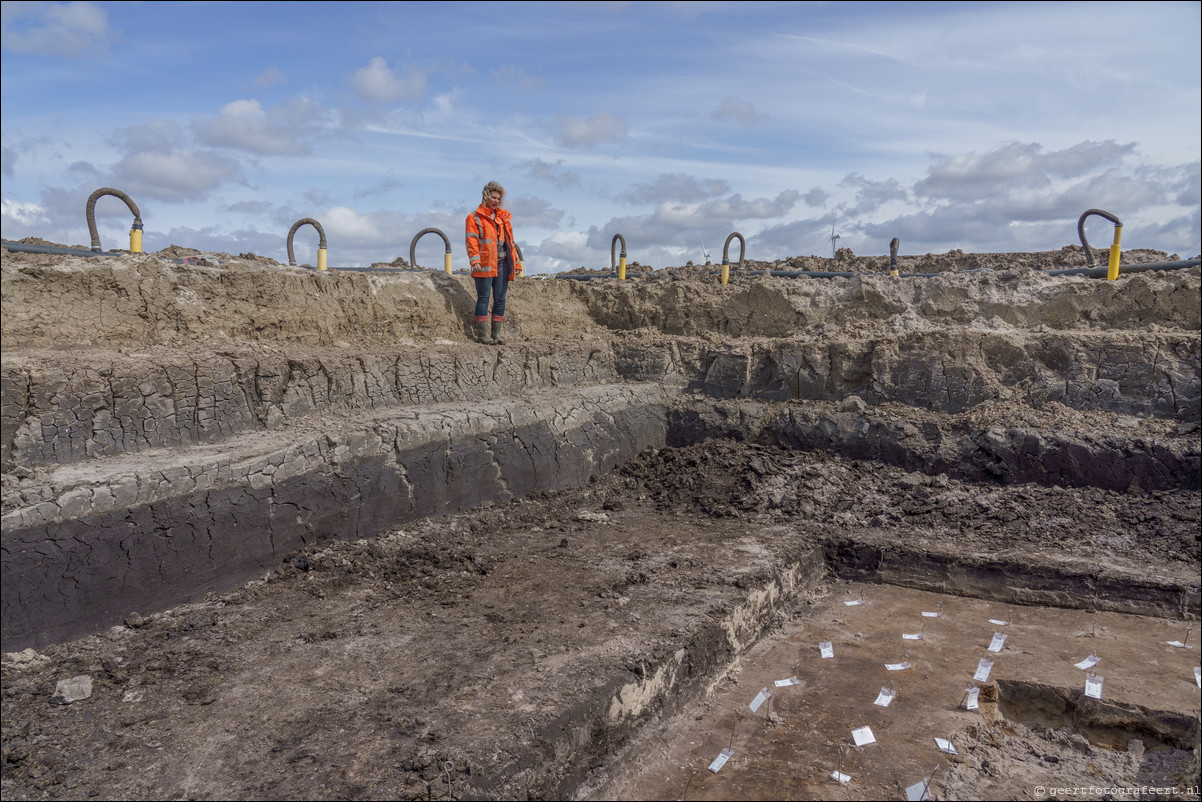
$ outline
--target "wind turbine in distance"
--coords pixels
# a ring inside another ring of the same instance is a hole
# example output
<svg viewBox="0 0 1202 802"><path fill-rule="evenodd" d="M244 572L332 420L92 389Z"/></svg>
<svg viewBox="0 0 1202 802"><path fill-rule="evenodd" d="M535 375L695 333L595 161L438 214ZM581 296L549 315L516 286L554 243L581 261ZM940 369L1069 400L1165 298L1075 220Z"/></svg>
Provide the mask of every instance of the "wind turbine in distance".
<svg viewBox="0 0 1202 802"><path fill-rule="evenodd" d="M837 241L842 237L835 233L835 224L833 221L831 235L829 240L832 248L832 259L837 255Z"/></svg>
<svg viewBox="0 0 1202 802"><path fill-rule="evenodd" d="M710 264L710 254L704 245L703 240L701 243L701 247L705 264Z"/></svg>

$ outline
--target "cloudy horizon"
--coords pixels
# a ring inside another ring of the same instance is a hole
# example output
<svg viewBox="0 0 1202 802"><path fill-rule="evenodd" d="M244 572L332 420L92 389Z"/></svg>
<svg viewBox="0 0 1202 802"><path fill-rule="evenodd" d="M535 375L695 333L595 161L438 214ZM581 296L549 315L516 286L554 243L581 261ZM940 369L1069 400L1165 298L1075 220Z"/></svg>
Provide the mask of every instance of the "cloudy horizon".
<svg viewBox="0 0 1202 802"><path fill-rule="evenodd" d="M849 248L858 254L884 254L897 236L905 253L1048 251L1077 242L1076 221L1086 209L1103 208L1123 220L1123 249L1151 248L1192 258L1202 250L1202 93L1195 51L1202 6L1195 2L1084 5L1073 3L384 3L298 4L284 13L267 3L3 3L2 237L86 244L85 200L99 186L129 193L141 210L148 252L174 245L286 259L285 236L296 219L317 218L328 236L330 265L365 265L409 256L410 239L423 228L441 228L452 240L455 266L466 267L462 224L489 179L502 182L530 273L609 265L612 235L622 234L631 260L660 267L721 258L722 243L733 230L746 236L748 259L769 260ZM131 217L123 202L107 197L96 208L104 248L126 247ZM441 268L442 240L427 236L418 248L418 263ZM295 238L298 261L315 262L316 236L302 232ZM1109 245L1111 225L1095 217L1087 228L1092 245Z"/></svg>

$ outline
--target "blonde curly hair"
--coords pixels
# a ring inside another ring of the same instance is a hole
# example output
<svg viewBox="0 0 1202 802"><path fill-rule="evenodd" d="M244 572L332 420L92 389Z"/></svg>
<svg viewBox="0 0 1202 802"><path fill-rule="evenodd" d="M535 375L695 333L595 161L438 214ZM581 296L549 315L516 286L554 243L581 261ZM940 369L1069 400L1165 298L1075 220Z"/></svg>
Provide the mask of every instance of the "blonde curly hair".
<svg viewBox="0 0 1202 802"><path fill-rule="evenodd" d="M490 181L482 188L482 202L487 202L491 194L495 192L499 192L502 200L502 207L506 191L502 185L495 181Z"/></svg>

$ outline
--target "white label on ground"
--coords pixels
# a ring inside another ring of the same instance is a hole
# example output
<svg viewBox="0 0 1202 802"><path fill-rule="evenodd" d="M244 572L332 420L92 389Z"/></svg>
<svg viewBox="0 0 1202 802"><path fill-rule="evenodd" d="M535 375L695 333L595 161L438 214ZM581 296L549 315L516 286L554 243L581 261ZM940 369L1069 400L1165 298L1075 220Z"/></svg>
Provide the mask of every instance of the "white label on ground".
<svg viewBox="0 0 1202 802"><path fill-rule="evenodd" d="M854 742L857 747L875 743L875 738L869 726L865 726L854 730L852 732Z"/></svg>
<svg viewBox="0 0 1202 802"><path fill-rule="evenodd" d="M825 659L833 657L833 647L832 642L828 641L819 643L820 656Z"/></svg>
<svg viewBox="0 0 1202 802"><path fill-rule="evenodd" d="M920 614L924 617L932 618L936 618L941 617L942 613L940 612L930 612L924 611Z"/></svg>
<svg viewBox="0 0 1202 802"><path fill-rule="evenodd" d="M720 753L708 767L711 772L716 773L720 770L733 755L733 752L729 749L723 749Z"/></svg>
<svg viewBox="0 0 1202 802"><path fill-rule="evenodd" d="M838 771L831 772L831 778L843 785L846 785L851 779L851 777Z"/></svg>
<svg viewBox="0 0 1202 802"><path fill-rule="evenodd" d="M989 623L998 626L1008 626L1010 622L1006 621L1003 621L995 619L989 619Z"/></svg>
<svg viewBox="0 0 1202 802"><path fill-rule="evenodd" d="M923 636L921 632L916 634L902 634L903 639L908 640L921 640Z"/></svg>
<svg viewBox="0 0 1202 802"><path fill-rule="evenodd" d="M935 738L936 746L943 752L952 755L957 755L958 753L951 741L939 738Z"/></svg>
<svg viewBox="0 0 1202 802"><path fill-rule="evenodd" d="M1076 668L1084 670L1092 667L1100 662L1100 658L1092 652L1088 657L1079 662L1074 664Z"/></svg>
<svg viewBox="0 0 1202 802"><path fill-rule="evenodd" d="M966 698L966 710L975 710L979 708L979 688L974 688L968 692Z"/></svg>
<svg viewBox="0 0 1202 802"><path fill-rule="evenodd" d="M909 661L905 661L900 663L886 664L885 666L888 671L897 671L909 669L911 665Z"/></svg>
<svg viewBox="0 0 1202 802"><path fill-rule="evenodd" d="M1096 699L1102 699L1102 690L1104 678L1092 673L1086 675L1085 690L1085 695Z"/></svg>
<svg viewBox="0 0 1202 802"><path fill-rule="evenodd" d="M1180 641L1171 641L1166 643L1169 645L1180 648L1189 648L1186 644Z"/></svg>
<svg viewBox="0 0 1202 802"><path fill-rule="evenodd" d="M1003 647L1007 637L1005 634L999 632L995 632L987 651L989 651L997 653L1001 651Z"/></svg>
<svg viewBox="0 0 1202 802"><path fill-rule="evenodd" d="M895 698L895 691L891 689L882 687L874 702L874 705L885 707L888 707Z"/></svg>
<svg viewBox="0 0 1202 802"><path fill-rule="evenodd" d="M771 698L772 692L766 687L761 689L761 690L749 705L752 712L757 712L759 708L767 699Z"/></svg>
<svg viewBox="0 0 1202 802"><path fill-rule="evenodd" d="M906 788L907 799L910 802L918 802L921 800L929 799L928 795L929 786L926 779Z"/></svg>
<svg viewBox="0 0 1202 802"><path fill-rule="evenodd" d="M787 679L775 681L775 687L782 687L795 686L799 684L799 678L795 675Z"/></svg>
<svg viewBox="0 0 1202 802"><path fill-rule="evenodd" d="M993 665L993 661L987 658L982 658L979 662L976 672L973 676L973 679L979 682L983 682L987 681Z"/></svg>
<svg viewBox="0 0 1202 802"><path fill-rule="evenodd" d="M855 599L857 600L844 601L845 606L857 606L863 604L863 599Z"/></svg>
<svg viewBox="0 0 1202 802"><path fill-rule="evenodd" d="M1202 688L1202 667L1195 667L1194 672L1195 680L1199 687Z"/></svg>

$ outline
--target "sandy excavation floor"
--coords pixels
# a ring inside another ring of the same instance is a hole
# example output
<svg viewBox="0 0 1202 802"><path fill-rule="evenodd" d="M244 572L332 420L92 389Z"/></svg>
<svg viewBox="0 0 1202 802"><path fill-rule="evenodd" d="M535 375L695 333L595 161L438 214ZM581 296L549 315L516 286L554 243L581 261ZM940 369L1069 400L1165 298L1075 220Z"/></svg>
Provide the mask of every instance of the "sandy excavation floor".
<svg viewBox="0 0 1202 802"><path fill-rule="evenodd" d="M892 284L877 275L829 282L739 277L728 288L683 267L632 283L531 279L512 288L511 343L499 348L470 343L466 285L459 278L334 276L308 296L312 274L221 254L224 267L178 265L183 249L102 266L48 255L4 254L4 561L25 561L47 507L46 544L81 536L89 521L150 520L223 499L221 487L155 497L139 483L241 448L249 462L332 430L353 447L328 464L348 466L359 430L381 433L400 415L447 430L444 483L404 492L436 493L473 464L453 431L499 404L498 420L589 404L599 388L657 388L662 441L618 461L600 432L643 408L617 408L557 435L568 447L545 458L580 481L517 493L512 463L498 457L497 494L458 509L449 501L368 534L366 505L322 535L314 522L301 545L278 550L222 587L201 586L183 603L129 609L79 638L11 647L6 617L0 791L4 799L342 798L896 799L936 768L932 798L1039 799L1038 786L1171 789L1174 798L1198 799L1200 534L1199 268L1070 286L1033 275L1030 268L1074 266L1082 257L1071 247L1055 254L917 256L907 270L996 268L995 272ZM181 363L201 388L229 364L233 391L185 411ZM996 631L1008 635L973 712L959 702ZM1072 663L1098 654L1103 699L1083 696L1085 673ZM137 501L111 511L100 488L137 487ZM141 425L123 442L118 419L168 420L175 430ZM88 697L68 703L60 681L84 676ZM1085 793L1078 798L1165 798L1154 791ZM571 449L595 454L602 471L569 465ZM851 730L870 725L878 743L854 749ZM845 258L841 269L881 271L881 260ZM892 680L898 696L888 709L872 701ZM747 707L762 687L773 689L772 707ZM511 434L489 422L491 454ZM706 769L725 747L734 754L718 773ZM89 512L71 512L83 489L94 499ZM940 754L933 738L950 738L959 755ZM823 661L816 645L829 640L836 656ZM141 402L114 400L127 383ZM802 259L784 269L825 269ZM886 670L909 653L910 669Z"/></svg>

